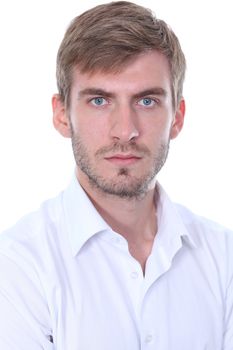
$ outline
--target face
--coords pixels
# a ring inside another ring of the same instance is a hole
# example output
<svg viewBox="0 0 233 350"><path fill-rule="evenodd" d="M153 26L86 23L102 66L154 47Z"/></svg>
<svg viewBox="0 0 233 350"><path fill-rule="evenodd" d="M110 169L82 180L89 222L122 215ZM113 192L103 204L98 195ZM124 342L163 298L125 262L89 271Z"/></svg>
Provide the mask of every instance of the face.
<svg viewBox="0 0 233 350"><path fill-rule="evenodd" d="M176 111L172 106L172 101L170 71L167 59L161 54L155 51L141 55L118 73L96 73L91 75L80 73L78 69L74 72L73 83L71 91L69 112L67 111L57 95L53 97L54 120L55 127L65 136L71 137L74 155L77 166L78 179L84 188L94 188L104 193L126 198L133 198L141 196L154 186L156 176L166 160L168 152L170 139L176 137L183 125L184 113L184 101L180 102Z"/></svg>

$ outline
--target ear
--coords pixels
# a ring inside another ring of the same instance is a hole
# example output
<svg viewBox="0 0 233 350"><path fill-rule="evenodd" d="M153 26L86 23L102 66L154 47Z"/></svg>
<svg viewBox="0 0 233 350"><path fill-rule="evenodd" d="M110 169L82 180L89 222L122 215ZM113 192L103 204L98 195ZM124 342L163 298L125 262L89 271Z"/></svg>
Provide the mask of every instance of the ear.
<svg viewBox="0 0 233 350"><path fill-rule="evenodd" d="M55 94L52 98L53 119L53 124L56 130L63 136L69 138L71 137L71 130L69 117L65 107L64 103L61 99L60 95L59 94Z"/></svg>
<svg viewBox="0 0 233 350"><path fill-rule="evenodd" d="M184 123L185 109L185 102L183 98L182 98L177 108L173 122L171 129L170 138L172 139L176 138L182 129Z"/></svg>

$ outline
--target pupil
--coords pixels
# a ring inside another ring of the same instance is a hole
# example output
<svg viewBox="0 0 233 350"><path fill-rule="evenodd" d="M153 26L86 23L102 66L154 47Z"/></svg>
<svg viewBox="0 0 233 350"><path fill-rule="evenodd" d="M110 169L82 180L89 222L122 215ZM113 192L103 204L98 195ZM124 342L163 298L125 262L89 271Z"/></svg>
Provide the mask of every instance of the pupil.
<svg viewBox="0 0 233 350"><path fill-rule="evenodd" d="M150 99L148 98L146 99L144 99L144 103L145 105L149 105L150 103Z"/></svg>
<svg viewBox="0 0 233 350"><path fill-rule="evenodd" d="M96 104L101 105L103 101L103 99L101 98L97 98L95 99L96 103Z"/></svg>

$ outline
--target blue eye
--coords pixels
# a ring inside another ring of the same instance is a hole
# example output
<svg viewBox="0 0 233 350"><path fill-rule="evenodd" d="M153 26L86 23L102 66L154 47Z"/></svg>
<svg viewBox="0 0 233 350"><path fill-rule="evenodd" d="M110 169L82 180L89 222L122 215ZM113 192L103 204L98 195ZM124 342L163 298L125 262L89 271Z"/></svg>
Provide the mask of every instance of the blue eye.
<svg viewBox="0 0 233 350"><path fill-rule="evenodd" d="M144 98L139 101L139 104L143 106L151 106L155 104L155 101L151 98L147 98L149 97L145 98Z"/></svg>
<svg viewBox="0 0 233 350"><path fill-rule="evenodd" d="M91 102L93 104L96 106L101 106L106 104L108 102L102 97L96 97L92 99Z"/></svg>

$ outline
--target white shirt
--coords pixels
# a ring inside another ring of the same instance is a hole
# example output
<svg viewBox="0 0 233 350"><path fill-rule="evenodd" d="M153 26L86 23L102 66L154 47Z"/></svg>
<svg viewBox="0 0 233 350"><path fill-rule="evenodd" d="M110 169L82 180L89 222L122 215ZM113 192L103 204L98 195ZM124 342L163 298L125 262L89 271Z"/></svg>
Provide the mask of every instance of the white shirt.
<svg viewBox="0 0 233 350"><path fill-rule="evenodd" d="M158 230L151 254L147 260L145 278L139 263L130 255L126 240L110 228L98 213L77 181L74 178L68 189L57 197L44 203L39 211L31 214L24 218L11 229L0 235L0 350L7 350L147 350L233 350L233 233L211 222L196 216L183 207L171 203L163 189L159 187L160 196L158 218Z"/></svg>

